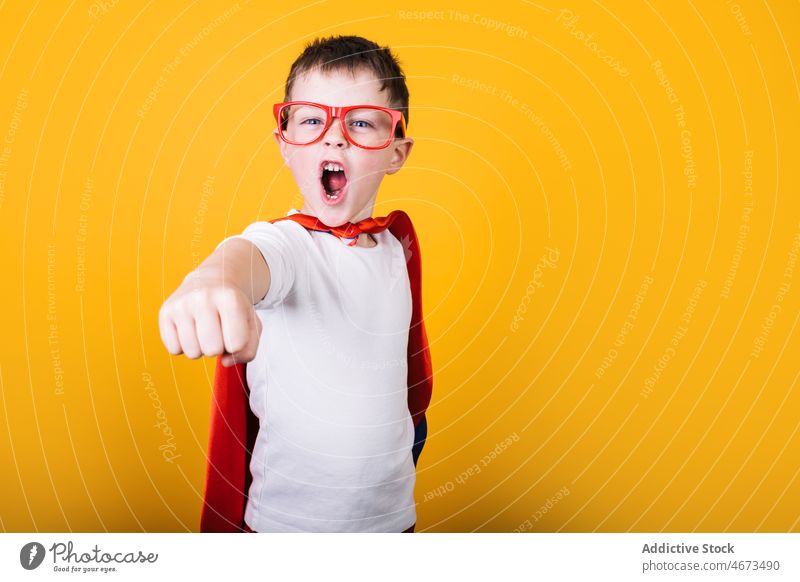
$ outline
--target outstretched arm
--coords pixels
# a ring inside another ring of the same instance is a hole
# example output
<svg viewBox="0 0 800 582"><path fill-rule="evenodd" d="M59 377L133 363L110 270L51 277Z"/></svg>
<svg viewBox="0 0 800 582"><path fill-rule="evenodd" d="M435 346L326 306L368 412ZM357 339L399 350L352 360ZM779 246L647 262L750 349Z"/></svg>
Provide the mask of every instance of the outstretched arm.
<svg viewBox="0 0 800 582"><path fill-rule="evenodd" d="M202 356L217 356L223 354L222 363L226 366L250 361L255 357L261 330L260 320L256 315L253 306L265 296L270 286L270 271L262 255L254 244L244 239L232 239L223 244L193 271L188 274L180 286L163 304L159 313L159 324L162 341L172 355L184 354L193 360Z"/></svg>

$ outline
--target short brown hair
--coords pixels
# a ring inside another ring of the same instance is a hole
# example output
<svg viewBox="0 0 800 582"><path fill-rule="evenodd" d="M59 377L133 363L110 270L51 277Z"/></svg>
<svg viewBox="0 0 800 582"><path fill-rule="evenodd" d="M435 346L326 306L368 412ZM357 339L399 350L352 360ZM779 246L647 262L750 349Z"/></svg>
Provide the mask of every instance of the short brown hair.
<svg viewBox="0 0 800 582"><path fill-rule="evenodd" d="M373 73L377 79L381 81L381 90L387 90L391 105L402 112L408 126L409 114L408 110L409 94L404 74L397 59L388 47L382 47L374 42L358 36L343 36L339 35L316 39L307 45L302 53L292 64L286 83L284 101L289 101L294 80L301 75L316 69L324 73L345 69L353 73L361 69L366 69Z"/></svg>

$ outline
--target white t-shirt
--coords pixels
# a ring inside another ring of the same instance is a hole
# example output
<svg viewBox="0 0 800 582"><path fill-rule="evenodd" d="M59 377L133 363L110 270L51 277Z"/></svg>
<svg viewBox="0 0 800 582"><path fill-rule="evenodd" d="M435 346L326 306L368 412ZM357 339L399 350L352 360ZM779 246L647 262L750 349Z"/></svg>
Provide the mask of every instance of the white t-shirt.
<svg viewBox="0 0 800 582"><path fill-rule="evenodd" d="M404 247L388 230L372 235L378 243L373 247L348 246L331 233L310 231L290 219L275 223L255 222L240 235L227 238L245 238L257 246L270 268L271 283L265 297L254 306L263 326L256 358L246 366L251 409L261 422L250 466L253 477L244 519L255 532L402 532L417 521L413 491L416 477L412 456L414 428L407 402L407 350L412 304Z"/></svg>

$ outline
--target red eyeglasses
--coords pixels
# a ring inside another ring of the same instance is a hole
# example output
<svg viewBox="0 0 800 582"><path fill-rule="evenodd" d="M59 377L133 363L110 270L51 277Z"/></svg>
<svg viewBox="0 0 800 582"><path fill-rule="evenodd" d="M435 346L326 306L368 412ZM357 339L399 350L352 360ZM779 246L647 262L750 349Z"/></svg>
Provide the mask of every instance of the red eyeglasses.
<svg viewBox="0 0 800 582"><path fill-rule="evenodd" d="M321 139L331 125L333 118L338 118L341 124L342 132L349 143L361 148L373 150L387 148L395 137L405 137L406 133L405 121L401 111L373 105L359 105L336 107L306 101L293 101L275 104L273 110L278 127L279 136L284 142L294 145L309 145Z"/></svg>

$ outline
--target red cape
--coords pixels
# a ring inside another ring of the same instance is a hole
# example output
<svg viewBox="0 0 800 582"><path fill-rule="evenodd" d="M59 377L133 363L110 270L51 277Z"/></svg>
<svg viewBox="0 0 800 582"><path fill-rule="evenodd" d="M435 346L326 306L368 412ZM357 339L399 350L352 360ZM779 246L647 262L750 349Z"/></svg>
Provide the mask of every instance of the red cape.
<svg viewBox="0 0 800 582"><path fill-rule="evenodd" d="M249 390L246 379L246 364L239 364L226 368L217 357L211 411L211 420L204 499L200 528L200 532L243 532L247 496L252 478L249 468L251 456L259 425L258 419L252 412L249 405ZM418 241L411 220L403 211L395 210L387 218L391 220L388 229L404 246L412 298L412 313L408 344L408 406L415 428L415 435L412 453L415 466L427 436L426 412L432 395L432 368L429 348L422 313L421 274L421 259ZM289 215L272 221L291 219L296 215Z"/></svg>

